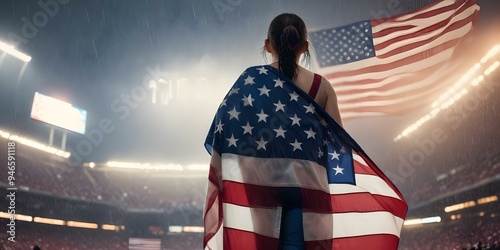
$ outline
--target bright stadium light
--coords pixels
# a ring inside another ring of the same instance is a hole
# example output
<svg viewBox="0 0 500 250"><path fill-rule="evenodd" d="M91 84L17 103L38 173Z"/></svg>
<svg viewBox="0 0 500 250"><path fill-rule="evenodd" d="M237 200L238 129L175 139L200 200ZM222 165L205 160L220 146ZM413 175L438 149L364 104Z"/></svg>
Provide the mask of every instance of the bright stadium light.
<svg viewBox="0 0 500 250"><path fill-rule="evenodd" d="M32 216L25 215L19 214L12 214L4 212L0 212L0 218L9 219L12 217L15 217L15 220L20 221L24 221L31 222L33 220Z"/></svg>
<svg viewBox="0 0 500 250"><path fill-rule="evenodd" d="M448 213L451 212L455 211L460 210L471 207L476 206L476 202L474 201L467 201L469 202L465 202L445 207L444 211Z"/></svg>
<svg viewBox="0 0 500 250"><path fill-rule="evenodd" d="M32 58L29 56L15 49L14 46L8 44L1 41L0 42L0 50L21 60L25 62L30 62Z"/></svg>
<svg viewBox="0 0 500 250"><path fill-rule="evenodd" d="M422 125L433 118L443 110L447 109L463 97L463 96L468 93L466 82L475 87L479 85L485 78L487 76L496 70L500 67L500 62L496 61L488 65L487 63L500 52L500 44L494 46L480 61L476 63L451 87L447 91L440 95L438 99L433 102L431 106L432 110L427 114L423 116L405 129L398 135L394 139L395 142L415 131ZM478 73L483 68L485 68L482 74Z"/></svg>
<svg viewBox="0 0 500 250"><path fill-rule="evenodd" d="M67 226L72 227L82 228L91 229L97 229L98 227L99 226L95 223L82 222L76 221L67 221Z"/></svg>
<svg viewBox="0 0 500 250"><path fill-rule="evenodd" d="M492 202L498 201L498 196L494 195L495 196L484 197L477 200L477 203L481 205L482 204L484 204Z"/></svg>
<svg viewBox="0 0 500 250"><path fill-rule="evenodd" d="M23 137L4 131L0 130L0 136L6 139L8 139L16 142L30 147L36 149L55 155L65 158L69 158L71 154L69 152L52 147L32 140L27 138Z"/></svg>
<svg viewBox="0 0 500 250"><path fill-rule="evenodd" d="M500 44L497 44L491 49L490 50L480 61L480 63L484 64L485 63L490 59L496 55L496 54L500 52Z"/></svg>
<svg viewBox="0 0 500 250"><path fill-rule="evenodd" d="M127 162L110 161L106 163L106 166L114 168L135 169L154 170L158 170L181 171L208 171L209 169L206 164L192 164L185 166L178 164L153 164L147 163ZM90 168L90 163L89 166Z"/></svg>
<svg viewBox="0 0 500 250"><path fill-rule="evenodd" d="M63 220L48 218L39 217L35 217L33 221L37 223L47 224L52 225L56 225L61 226L65 225L66 222Z"/></svg>
<svg viewBox="0 0 500 250"><path fill-rule="evenodd" d="M407 226L412 225L418 225L432 223L437 223L441 222L441 218L440 216L437 216L433 217L421 218L405 220L403 225Z"/></svg>
<svg viewBox="0 0 500 250"><path fill-rule="evenodd" d="M116 231L120 228L118 226L114 225L107 224L103 224L102 227L103 230L112 231Z"/></svg>

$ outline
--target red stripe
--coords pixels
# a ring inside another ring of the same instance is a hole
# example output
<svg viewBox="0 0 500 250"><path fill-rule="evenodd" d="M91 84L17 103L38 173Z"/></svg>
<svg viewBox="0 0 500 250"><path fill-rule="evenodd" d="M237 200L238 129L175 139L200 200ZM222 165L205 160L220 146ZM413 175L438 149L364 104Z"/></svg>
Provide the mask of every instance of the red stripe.
<svg viewBox="0 0 500 250"><path fill-rule="evenodd" d="M380 234L376 235L370 235L354 237L333 239L334 240L310 241L306 241L306 249L323 250L329 249L336 250L356 250L360 249L379 250L398 249L399 238L397 236L388 234Z"/></svg>
<svg viewBox="0 0 500 250"><path fill-rule="evenodd" d="M250 184L246 184L230 181L223 181L223 202L225 202L241 206L252 207L260 207L273 208L280 206L279 189L278 187L269 187Z"/></svg>
<svg viewBox="0 0 500 250"><path fill-rule="evenodd" d="M241 250L272 249L278 249L278 239L265 236L250 232L224 227L224 238L223 242L224 246L224 250Z"/></svg>
<svg viewBox="0 0 500 250"><path fill-rule="evenodd" d="M333 245L332 249L338 250L341 249L362 249L379 250L398 249L399 239L397 236L390 234L378 234L376 235L369 235L353 237L341 238L337 238L333 240Z"/></svg>
<svg viewBox="0 0 500 250"><path fill-rule="evenodd" d="M456 1L454 4L434 10L428 11L424 11L430 8L435 4L427 6L420 10L415 11L412 13L416 13L423 12L416 15L411 18L400 21L394 20L408 14L399 15L389 19L380 19L372 20L371 23L372 27L377 26L382 23L390 23L407 22L412 20L421 19L426 19L458 8L464 4L470 6L474 5L476 1L468 1L464 3L464 1ZM392 27L377 32L372 34L374 38L377 38L385 36L396 30ZM400 27L410 27L406 25Z"/></svg>
<svg viewBox="0 0 500 250"><path fill-rule="evenodd" d="M407 208L406 204L402 201L395 198L372 194L367 192L363 193L355 193L339 195L332 195L323 191L301 188L302 207L305 212L328 213L361 212L387 211L401 218L406 214ZM280 188L276 187L269 187L245 184L234 182L224 181L224 197L223 202L246 207L258 207L273 208L281 206L280 202L279 193Z"/></svg>
<svg viewBox="0 0 500 250"><path fill-rule="evenodd" d="M203 242L203 247L205 248L211 238L217 233L217 229L221 227L223 219L222 201L219 197L218 204L215 204L215 202L220 195L221 191L219 184L217 175L214 167L210 164L209 177L209 184L211 183L217 188L211 193L207 193L206 203L205 206L204 223L205 229L204 227L205 232ZM207 217L208 212L213 209L218 209L218 218L211 218ZM212 220L217 220L217 224L214 226L206 222ZM210 186L209 189L210 191Z"/></svg>
<svg viewBox="0 0 500 250"><path fill-rule="evenodd" d="M354 161L354 169L356 174L363 174L376 175L374 171L364 164L359 162L355 160Z"/></svg>
<svg viewBox="0 0 500 250"><path fill-rule="evenodd" d="M387 58L391 56L411 50L432 42L438 38L448 33L458 29L464 26L468 23L472 23L478 13L477 9L473 14L464 19L459 20L445 28L440 34L439 36L435 36L428 38L430 39L425 40L399 47L389 52L382 54L377 54L377 58ZM375 45L375 50L378 51L391 45L398 42L406 40L408 44L416 37L422 36L430 33L441 28L446 26L453 17L454 16L450 16L449 18L441 22L435 24L419 31L409 34L397 37L383 42L379 44Z"/></svg>
<svg viewBox="0 0 500 250"><path fill-rule="evenodd" d="M206 204L205 216L212 207L216 199L217 199L218 193L218 192L213 191L215 192L209 193L207 193L206 202ZM212 183L216 188L220 190L220 189L218 186L218 182L216 178L215 170L212 165L210 165L209 176L209 184Z"/></svg>
<svg viewBox="0 0 500 250"><path fill-rule="evenodd" d="M391 197L384 196L367 193L351 193L353 194L335 195L331 195L331 205L333 209L333 213L360 212L365 212L386 211L400 218L404 219L406 215L407 209L407 205L402 201L398 199Z"/></svg>
<svg viewBox="0 0 500 250"><path fill-rule="evenodd" d="M321 191L315 190L301 189L302 208L304 212L325 213L335 213L358 212L363 213L381 211L386 211L400 218L405 218L407 210L407 205L402 201L395 198L379 195L375 195L367 192L363 193L356 193L331 195Z"/></svg>

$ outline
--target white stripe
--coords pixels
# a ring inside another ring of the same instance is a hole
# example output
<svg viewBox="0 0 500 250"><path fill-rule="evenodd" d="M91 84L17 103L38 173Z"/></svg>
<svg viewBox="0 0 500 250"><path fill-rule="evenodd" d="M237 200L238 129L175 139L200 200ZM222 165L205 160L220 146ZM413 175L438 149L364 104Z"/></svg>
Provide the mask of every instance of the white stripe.
<svg viewBox="0 0 500 250"><path fill-rule="evenodd" d="M215 235L207 242L207 247L206 245L205 250L223 250L223 225L224 227L223 223Z"/></svg>
<svg viewBox="0 0 500 250"><path fill-rule="evenodd" d="M403 95L403 97L386 98L386 99L379 100L363 101L364 102L354 100L350 102L348 101L338 101L339 110L345 110L364 107L374 107L389 106L397 104L404 104L413 101L421 99L423 97L427 97L430 95L435 94L440 90L446 88L447 84L441 83L444 85L438 85L432 88L425 89L425 87L423 91L415 91L410 95Z"/></svg>
<svg viewBox="0 0 500 250"><path fill-rule="evenodd" d="M360 93L352 94L344 93L346 89L353 90L354 86L341 86L335 87L338 102L347 102L353 100L355 101L365 97L382 97L406 93L411 91L423 89L428 90L432 87L436 88L436 81L453 72L458 68L459 64L456 63L451 66L446 64L438 69L428 77L422 78L421 80L414 82L410 82L410 77L418 76L419 72L392 76L383 80L383 81L371 84L365 84L356 86L356 90L366 89L367 90L375 90L375 91L367 91ZM409 84L382 91L376 91L387 84L391 84L395 82L400 82L405 78Z"/></svg>
<svg viewBox="0 0 500 250"><path fill-rule="evenodd" d="M358 154L354 152L352 155L354 160L356 161L365 167L369 168L367 164L362 157Z"/></svg>
<svg viewBox="0 0 500 250"><path fill-rule="evenodd" d="M327 180L326 169L315 162L296 159L274 159L240 156L234 154L224 153L221 157L223 169L222 172L222 179L230 181L273 187L288 187L292 186L301 187L328 192L329 189Z"/></svg>
<svg viewBox="0 0 500 250"><path fill-rule="evenodd" d="M251 208L225 203L223 204L224 214L224 223L225 227L241 230L249 232L254 232L268 237L277 238L279 237L279 227L281 220L281 215L278 209Z"/></svg>
<svg viewBox="0 0 500 250"><path fill-rule="evenodd" d="M392 43L388 46L382 49L377 50L377 55L383 55L393 50L409 44L427 40L427 39L436 37L442 34L447 28L451 26L457 22L464 20L473 15L478 8L477 6L472 6L455 16L444 26L431 32L421 35L407 39ZM375 45L379 44L386 41L402 36L415 33L428 28L422 24L423 25L418 26L419 24L414 25L418 25L414 28L406 30L394 32L383 37L373 39ZM422 21L429 24L435 24L440 21L424 20Z"/></svg>
<svg viewBox="0 0 500 250"><path fill-rule="evenodd" d="M362 174L355 174L356 181L356 185L346 184L329 184L329 189L331 194L339 194L360 193L364 193L368 192L372 194L380 195L400 199L394 190L388 186L388 185L384 180L379 177L374 175Z"/></svg>
<svg viewBox="0 0 500 250"><path fill-rule="evenodd" d="M344 112L340 111L342 119L350 119L358 117L383 116L387 115L389 113L380 111L376 112L375 111L371 112L355 111L357 112Z"/></svg>
<svg viewBox="0 0 500 250"><path fill-rule="evenodd" d="M374 57L352 63L339 65L322 69L322 72L329 74L345 71L348 72L372 66L389 64L439 46L451 40L461 38L469 32L472 28L472 24L468 22L468 24L448 33L444 36L442 36L432 42L411 50L397 54L388 58L381 58ZM336 84L367 79L382 79L391 76L391 75L417 71L433 66L450 58L455 47L452 47L442 52L422 60L409 64L404 65L390 70L385 70L350 76L338 77L331 79L329 79L332 84Z"/></svg>
<svg viewBox="0 0 500 250"><path fill-rule="evenodd" d="M328 214L306 213L303 214L304 227L304 236L306 241L310 241L325 240L333 238L340 238L358 236L381 234L391 234L399 237L400 231L403 224L404 220L388 212L376 211L378 212L358 213L344 213ZM332 227L332 230L324 230L324 228L318 225L328 226L330 223Z"/></svg>

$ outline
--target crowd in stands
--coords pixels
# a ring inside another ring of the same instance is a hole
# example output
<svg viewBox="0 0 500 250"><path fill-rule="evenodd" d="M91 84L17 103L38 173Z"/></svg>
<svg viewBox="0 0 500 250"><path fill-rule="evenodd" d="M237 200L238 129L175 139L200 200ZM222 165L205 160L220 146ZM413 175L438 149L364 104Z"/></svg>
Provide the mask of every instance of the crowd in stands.
<svg viewBox="0 0 500 250"><path fill-rule="evenodd" d="M420 178L416 181L420 184L414 188L410 196L406 195L405 198L411 205L427 200L436 196L454 192L463 188L471 186L475 184L481 184L482 181L486 181L492 178L500 179L500 152L496 152L494 153L486 153L471 163L458 166L442 174L437 178L423 180Z"/></svg>
<svg viewBox="0 0 500 250"><path fill-rule="evenodd" d="M166 237L166 239L164 243L163 250L179 250L202 249L203 239L203 234L201 233L181 233L183 234L170 235Z"/></svg>
<svg viewBox="0 0 500 250"><path fill-rule="evenodd" d="M22 145L17 145L16 160L15 184L22 190L26 190L81 200L105 202L125 208L140 209L156 209L165 210L195 208L202 208L204 201L207 177L187 178L172 178L167 171L163 171L124 169L95 169L71 166L63 158L45 153ZM2 171L0 175L0 185L7 186L7 171ZM2 139L2 146L6 145Z"/></svg>
<svg viewBox="0 0 500 250"><path fill-rule="evenodd" d="M8 241L9 236L5 230L0 231L0 250L30 250L37 246L42 250L87 250L91 249L96 250L128 249L128 237L122 233L113 231L109 231L73 228L68 227L47 225L32 223L22 223L18 222L16 226L15 242Z"/></svg>
<svg viewBox="0 0 500 250"><path fill-rule="evenodd" d="M436 249L463 250L479 249L500 250L500 218L498 215L494 217L487 216L464 219L439 223L404 227L402 231L399 250L432 250Z"/></svg>

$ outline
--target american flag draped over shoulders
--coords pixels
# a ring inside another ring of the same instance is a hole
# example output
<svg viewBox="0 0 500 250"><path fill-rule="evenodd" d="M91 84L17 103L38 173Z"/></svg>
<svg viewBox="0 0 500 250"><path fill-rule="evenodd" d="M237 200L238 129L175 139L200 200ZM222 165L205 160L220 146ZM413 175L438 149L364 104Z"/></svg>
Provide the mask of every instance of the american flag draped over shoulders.
<svg viewBox="0 0 500 250"><path fill-rule="evenodd" d="M465 41L465 37L470 34L479 12L479 7L474 0L443 0L409 13L385 19L366 20L339 27L309 32L309 36L316 51L315 57L321 73L332 83L337 93L340 112L344 120L358 117L402 114L416 108L429 105L458 80L456 72L465 66L463 60L456 60Z"/></svg>
<svg viewBox="0 0 500 250"><path fill-rule="evenodd" d="M281 206L279 195L280 187L300 187L303 216L304 235L308 249L397 249L400 232L407 210L407 204L398 190L340 125L335 122L313 99L273 67L265 65L248 68L237 80L220 105L206 139L205 145L211 156L207 197L204 214L205 232L204 249L277 249L280 232Z"/></svg>

